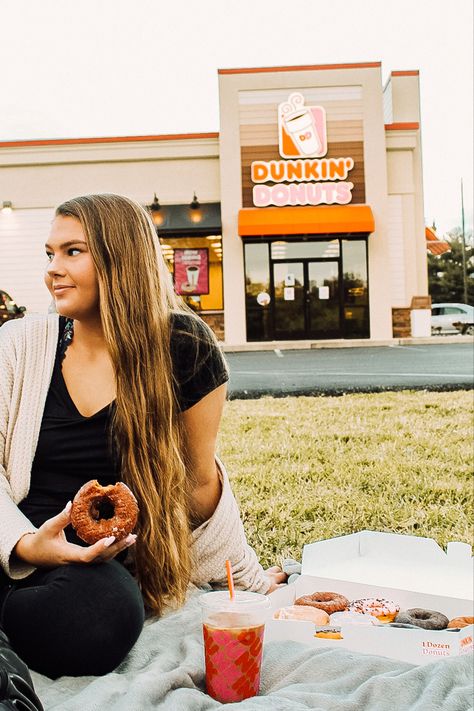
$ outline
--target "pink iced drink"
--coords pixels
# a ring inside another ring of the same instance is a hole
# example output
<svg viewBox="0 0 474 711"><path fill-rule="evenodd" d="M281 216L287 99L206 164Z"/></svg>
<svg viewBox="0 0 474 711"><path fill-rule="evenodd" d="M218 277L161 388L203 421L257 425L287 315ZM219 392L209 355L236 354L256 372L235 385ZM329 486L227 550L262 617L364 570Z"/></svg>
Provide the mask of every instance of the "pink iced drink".
<svg viewBox="0 0 474 711"><path fill-rule="evenodd" d="M245 624L245 615L243 615L240 624L235 618L231 621L226 613L214 613L203 625L203 630L205 653L206 679L206 688L209 695L222 703L231 702L237 702L256 695L259 691L261 663L263 646L264 624Z"/></svg>

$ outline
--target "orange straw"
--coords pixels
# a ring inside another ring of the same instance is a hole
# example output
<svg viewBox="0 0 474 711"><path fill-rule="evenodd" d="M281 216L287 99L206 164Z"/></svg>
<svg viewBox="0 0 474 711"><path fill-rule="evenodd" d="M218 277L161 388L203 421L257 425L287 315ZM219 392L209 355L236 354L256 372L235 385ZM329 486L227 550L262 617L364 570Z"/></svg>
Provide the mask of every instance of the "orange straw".
<svg viewBox="0 0 474 711"><path fill-rule="evenodd" d="M231 566L230 560L227 559L225 565L226 563L226 568L228 585L230 597L231 600L234 600L235 596L234 589L234 584Z"/></svg>

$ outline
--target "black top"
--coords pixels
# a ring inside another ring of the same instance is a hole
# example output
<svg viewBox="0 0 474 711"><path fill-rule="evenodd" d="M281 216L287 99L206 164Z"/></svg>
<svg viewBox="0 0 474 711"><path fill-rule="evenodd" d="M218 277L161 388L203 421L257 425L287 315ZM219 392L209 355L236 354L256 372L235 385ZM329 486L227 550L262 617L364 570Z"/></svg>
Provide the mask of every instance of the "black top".
<svg viewBox="0 0 474 711"><path fill-rule="evenodd" d="M35 455L32 466L30 491L18 507L37 528L49 518L58 514L86 481L96 479L104 486L120 481L121 476L112 445L109 426L115 403L106 406L90 417L85 417L80 414L69 394L62 373L62 362L66 349L73 337L73 321L60 316L58 345L52 377L46 401ZM208 326L199 320L197 334L191 334L190 323L191 316L184 314L174 314L173 318L170 344L177 399L182 412L188 409L217 387L228 380L227 368L221 351L208 336ZM65 533L69 541L84 545L69 526Z"/></svg>

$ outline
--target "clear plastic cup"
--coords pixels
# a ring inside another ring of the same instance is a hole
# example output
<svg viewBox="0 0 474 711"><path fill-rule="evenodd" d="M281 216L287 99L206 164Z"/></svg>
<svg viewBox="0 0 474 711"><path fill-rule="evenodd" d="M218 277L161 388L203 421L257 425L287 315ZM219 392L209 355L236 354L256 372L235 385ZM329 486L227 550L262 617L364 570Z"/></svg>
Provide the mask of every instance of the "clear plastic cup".
<svg viewBox="0 0 474 711"><path fill-rule="evenodd" d="M223 703L240 701L258 694L259 688L265 622L270 608L270 600L264 595L258 593L235 591L234 600L230 600L229 591L209 592L200 597L202 613L206 676L206 690L211 697Z"/></svg>

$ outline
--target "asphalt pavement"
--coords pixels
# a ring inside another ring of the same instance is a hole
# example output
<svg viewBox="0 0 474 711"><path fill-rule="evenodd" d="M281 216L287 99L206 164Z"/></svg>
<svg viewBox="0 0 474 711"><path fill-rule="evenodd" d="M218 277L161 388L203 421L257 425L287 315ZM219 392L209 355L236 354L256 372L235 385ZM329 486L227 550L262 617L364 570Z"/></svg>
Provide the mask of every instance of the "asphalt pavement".
<svg viewBox="0 0 474 711"><path fill-rule="evenodd" d="M258 351L226 353L230 369L229 397L233 399L240 398L256 398L268 395L279 397L294 395L338 395L354 392L375 392L411 389L443 391L447 390L470 389L474 388L474 348L472 342L460 344L393 345L380 347L336 348L320 349Z"/></svg>

